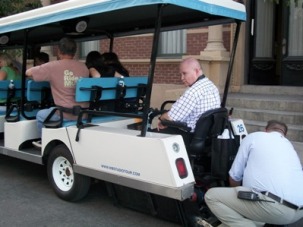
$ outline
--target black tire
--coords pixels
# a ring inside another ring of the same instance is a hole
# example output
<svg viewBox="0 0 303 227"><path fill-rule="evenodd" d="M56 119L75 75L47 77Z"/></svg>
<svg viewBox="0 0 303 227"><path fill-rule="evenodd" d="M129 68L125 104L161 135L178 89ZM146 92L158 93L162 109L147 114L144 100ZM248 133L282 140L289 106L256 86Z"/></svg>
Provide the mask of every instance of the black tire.
<svg viewBox="0 0 303 227"><path fill-rule="evenodd" d="M55 192L61 199L74 202L84 198L87 194L90 187L91 178L89 177L74 173L73 168L73 162L74 164L73 158L69 150L65 145L62 144L55 147L51 152L48 159L47 166L47 172L50 183Z"/></svg>

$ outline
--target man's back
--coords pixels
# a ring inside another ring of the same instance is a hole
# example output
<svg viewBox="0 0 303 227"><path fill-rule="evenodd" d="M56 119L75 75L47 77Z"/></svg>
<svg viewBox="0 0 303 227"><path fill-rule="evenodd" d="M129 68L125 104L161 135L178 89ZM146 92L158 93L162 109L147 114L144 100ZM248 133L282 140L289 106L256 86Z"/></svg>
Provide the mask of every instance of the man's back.
<svg viewBox="0 0 303 227"><path fill-rule="evenodd" d="M75 102L75 88L77 80L82 77L89 77L89 72L85 64L76 60L70 59L61 60L49 62L40 66L32 68L32 73L34 80L39 81L50 81L53 98L56 105L65 107L70 108L74 106L79 104ZM86 103L80 103L81 107L86 107L89 105ZM73 118L70 116L66 115L67 118Z"/></svg>
<svg viewBox="0 0 303 227"><path fill-rule="evenodd" d="M297 154L289 140L287 140L280 132L258 132L248 135L243 141L239 150L239 154L234 163L230 172L232 178L234 176L234 172L244 167L243 182L243 186L255 189L259 191L268 191L295 204L303 205L303 195L300 189L303 189L303 173L301 164ZM247 159L247 163L245 163L244 159Z"/></svg>

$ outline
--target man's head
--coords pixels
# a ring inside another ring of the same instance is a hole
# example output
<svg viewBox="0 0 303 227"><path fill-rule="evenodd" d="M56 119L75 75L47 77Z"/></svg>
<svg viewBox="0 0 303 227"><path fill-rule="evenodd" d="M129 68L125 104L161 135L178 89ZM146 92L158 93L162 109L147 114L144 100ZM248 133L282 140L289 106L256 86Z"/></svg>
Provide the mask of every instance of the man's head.
<svg viewBox="0 0 303 227"><path fill-rule="evenodd" d="M274 120L270 120L269 122L268 120L267 126L265 128L266 132L276 131L281 133L285 136L286 136L288 129L287 125L285 123Z"/></svg>
<svg viewBox="0 0 303 227"><path fill-rule="evenodd" d="M203 73L200 63L194 58L192 58L190 57L183 60L180 65L180 69L181 79L183 83L187 86L191 86L192 85L197 81L198 77L202 75Z"/></svg>
<svg viewBox="0 0 303 227"><path fill-rule="evenodd" d="M59 47L58 45L59 50L58 51L58 55L61 60L62 56L68 56L72 58L75 56L77 49L77 45L75 41L73 39L65 37L66 38L62 38L59 42Z"/></svg>

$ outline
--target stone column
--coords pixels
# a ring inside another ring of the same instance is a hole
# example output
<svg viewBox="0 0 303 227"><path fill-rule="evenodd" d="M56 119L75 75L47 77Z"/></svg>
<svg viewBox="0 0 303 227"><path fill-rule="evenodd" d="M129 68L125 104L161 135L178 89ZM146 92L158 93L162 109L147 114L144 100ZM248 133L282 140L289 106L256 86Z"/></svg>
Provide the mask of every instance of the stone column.
<svg viewBox="0 0 303 227"><path fill-rule="evenodd" d="M204 51L226 51L226 50L223 44L223 26L221 25L218 25L214 26L210 26L208 29L208 39L206 49L205 47Z"/></svg>
<svg viewBox="0 0 303 227"><path fill-rule="evenodd" d="M198 57L200 61L203 68L203 71L208 78L214 82L219 89L221 94L223 92L227 73L229 60L229 52L225 48L223 44L223 25L217 25L215 26L210 26L208 29L208 40L206 48L202 51Z"/></svg>

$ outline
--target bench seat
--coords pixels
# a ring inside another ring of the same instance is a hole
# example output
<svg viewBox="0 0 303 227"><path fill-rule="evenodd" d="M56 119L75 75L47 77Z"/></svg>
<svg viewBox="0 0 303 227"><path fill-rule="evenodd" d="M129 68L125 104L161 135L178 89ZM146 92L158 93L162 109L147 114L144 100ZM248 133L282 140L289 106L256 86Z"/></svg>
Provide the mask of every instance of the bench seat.
<svg viewBox="0 0 303 227"><path fill-rule="evenodd" d="M124 78L125 85L123 95L123 97L117 98L117 89L119 89L117 86L119 78L114 77L112 78L81 78L77 81L75 94L75 98L76 102L90 102L90 109L86 111L87 110L80 110L80 120L81 124L91 123L94 124L98 124L127 118L127 116L119 116L122 114L115 115L115 112L111 112L111 114L100 115L102 108L100 110L92 109L96 106L92 105L97 103L101 104L104 102L112 101L114 102L118 100L121 101L125 100L131 103L137 103L141 95L142 95L141 90L145 88L147 83L147 77L145 76L139 77L130 77ZM49 128L53 128L63 126L65 127L73 125L77 125L77 121L73 120L61 120L61 125L58 120L58 124L51 121L45 121L45 127ZM89 113L91 117L90 123L88 120L82 119L82 113Z"/></svg>

